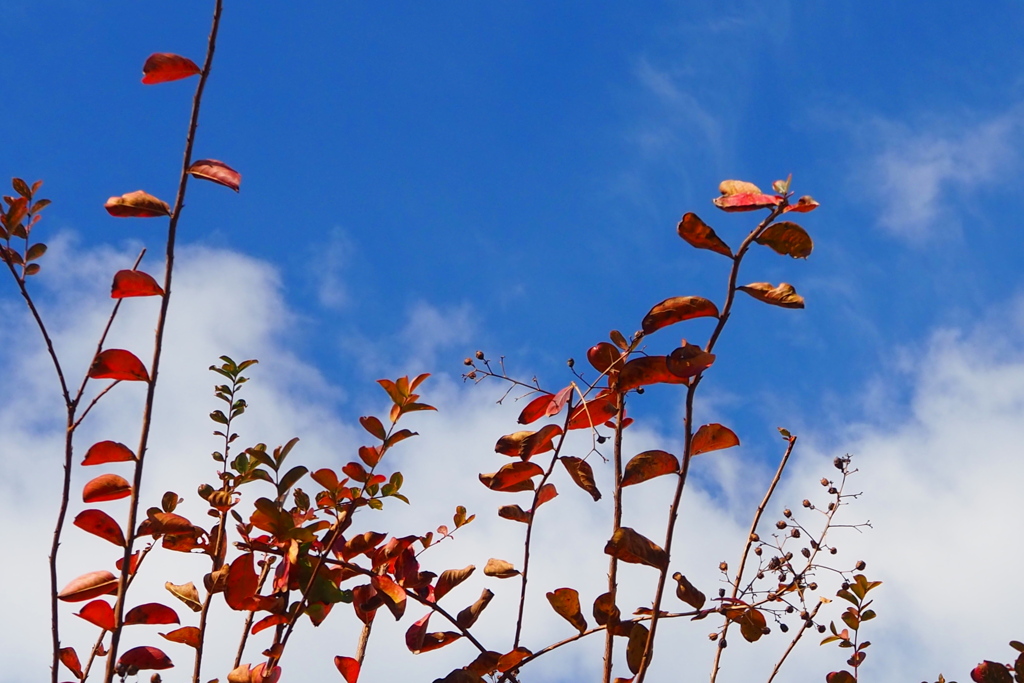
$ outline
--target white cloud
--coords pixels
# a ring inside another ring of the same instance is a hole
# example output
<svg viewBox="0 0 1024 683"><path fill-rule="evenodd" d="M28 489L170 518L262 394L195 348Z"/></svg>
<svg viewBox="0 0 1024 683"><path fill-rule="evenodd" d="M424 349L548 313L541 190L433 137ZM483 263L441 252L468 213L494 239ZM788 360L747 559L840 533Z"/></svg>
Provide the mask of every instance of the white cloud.
<svg viewBox="0 0 1024 683"><path fill-rule="evenodd" d="M985 120L968 123L937 122L910 124L876 120L864 128L872 156L865 166L856 172L856 184L879 200L879 221L881 226L895 236L918 244L957 231L957 220L951 216L952 199L962 200L985 188L1006 184L1000 177L1018 164L1024 109L1017 107Z"/></svg>
<svg viewBox="0 0 1024 683"><path fill-rule="evenodd" d="M841 435L842 449L856 454L864 497L849 509L845 522L871 518L875 530L836 534L843 568L864 557L870 577L885 581L867 637L875 641L865 671L878 681L924 680L941 670L961 678L981 657L1002 657L1024 603L1014 583L1022 558L1017 528L1024 511L1018 488L1023 477L1024 358L1005 354L1024 339L1023 327L982 328L973 335L939 334L909 372L890 381L910 381L912 399L906 421L881 423L872 417ZM288 314L277 274L270 265L227 251L184 249L178 274L145 500L151 504L168 488L188 499L184 512L199 522L204 512L194 501L195 485L214 476L208 453L217 446L205 416L214 405L208 367L221 353L262 359L245 391L252 407L239 426L245 442L280 443L296 434L303 439L292 458L315 467L341 467L365 436L336 414L339 392L288 350ZM0 511L8 521L8 544L16 549L1 567L7 618L0 622L0 681L35 680L47 666L46 557L59 468L60 422L34 417L51 413L56 403L52 376L25 320L19 314L0 332L12 371L0 412ZM393 466L403 471L412 509L397 503L360 521L369 528L419 534L449 521L455 505L464 504L479 518L421 559L434 572L500 557L521 566L523 526L496 518L494 510L519 497L492 493L477 482L477 473L496 470L506 460L492 451L498 435L517 430L518 405L495 406L496 386L465 387L452 377L439 374L424 385L424 397L442 410L412 416L409 426L423 435L397 448ZM595 504L557 470L554 479L561 495L543 508L536 535L525 645L534 648L572 634L571 628L551 612L543 592L562 586L577 587L586 606L604 590L609 500ZM766 465L752 462L756 446L700 457L685 501L674 565L712 596L719 584L718 561L736 562L751 512L771 474ZM133 254L82 249L66 242L48 264L56 275L48 309L58 322L54 334L81 370L109 304L104 300L109 263L131 262ZM400 644L405 628L424 611L414 606L398 625L382 611L374 630L363 680L431 680L474 656L464 642L428 655L413 656ZM337 680L330 658L353 652L357 630L344 605L322 629L301 625L296 648L283 660L287 679ZM666 680L683 667L704 676L715 647L705 638L716 622L667 621L651 681ZM487 585L498 595L479 622L479 636L498 650L508 646L519 580L488 580L478 574L445 600L457 611ZM466 312L441 312L426 305L412 311L403 341L410 355L430 361L438 345L469 334ZM79 450L92 439L113 438L132 444L139 403L137 387L119 387L85 426ZM595 678L600 666L601 639L593 636L526 670L529 681L575 681ZM782 506L813 496L835 453L814 448L799 445L795 466L766 519L768 530ZM162 581L201 583L202 559L158 552L140 575L137 600L165 600ZM661 537L670 485L666 478L626 490L628 523L657 540ZM778 633L753 646L731 638L723 681L759 675L785 645ZM102 542L70 528L63 549L62 579L111 563L115 553ZM819 679L846 659L839 651L817 647L811 636L781 680ZM116 344L145 350L152 325L152 301L131 301L116 329ZM223 674L234 650L234 615L217 602L207 678ZM625 611L649 601L650 568L624 567L620 605ZM626 453L671 445L679 436L657 434L638 425L630 431ZM92 629L65 610L66 639L83 650ZM138 627L128 637L160 645L156 627ZM166 646L181 667L190 659L185 647ZM591 443L581 434L569 451L584 456ZM607 493L607 466L594 458L599 483ZM89 473L75 472L76 492ZM381 412L385 401L362 412Z"/></svg>

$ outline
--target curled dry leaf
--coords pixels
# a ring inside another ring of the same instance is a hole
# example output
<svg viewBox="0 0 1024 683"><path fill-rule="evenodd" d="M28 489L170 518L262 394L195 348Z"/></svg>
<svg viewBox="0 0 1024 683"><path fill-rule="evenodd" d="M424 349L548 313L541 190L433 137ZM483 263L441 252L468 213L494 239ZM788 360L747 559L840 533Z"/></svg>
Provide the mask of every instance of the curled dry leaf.
<svg viewBox="0 0 1024 683"><path fill-rule="evenodd" d="M163 295L164 291L152 276L144 272L135 270L121 270L115 274L112 285L111 297L116 299L125 298Z"/></svg>
<svg viewBox="0 0 1024 683"><path fill-rule="evenodd" d="M746 293L756 299L769 304L792 309L804 309L804 298L799 296L792 285L787 283L782 283L774 287L769 283L754 283L744 286L737 287L737 289Z"/></svg>
<svg viewBox="0 0 1024 683"><path fill-rule="evenodd" d="M721 196L713 200L714 204L721 209L727 211L747 211L776 206L783 200L780 196L764 194L757 186L749 182L733 180L727 180L720 183L719 189Z"/></svg>
<svg viewBox="0 0 1024 683"><path fill-rule="evenodd" d="M685 320L702 317L719 317L719 311L714 303L704 298L695 296L685 296L666 299L652 308L642 321L642 328L645 334L650 334L666 326Z"/></svg>
<svg viewBox="0 0 1024 683"><path fill-rule="evenodd" d="M198 648L200 643L200 631L197 627L191 626L185 626L166 633L159 634L169 641L186 645L194 648Z"/></svg>
<svg viewBox="0 0 1024 683"><path fill-rule="evenodd" d="M180 623L178 616L174 610L160 603L148 603L134 607L124 615L124 625L143 624L176 624Z"/></svg>
<svg viewBox="0 0 1024 683"><path fill-rule="evenodd" d="M676 595L680 600L698 610L702 608L706 600L706 596L691 583L681 573L677 572L671 577L677 582Z"/></svg>
<svg viewBox="0 0 1024 683"><path fill-rule="evenodd" d="M119 524L109 515L101 510L89 509L81 512L74 519L74 525L86 531L112 543L120 547L125 547L125 538L123 532Z"/></svg>
<svg viewBox="0 0 1024 683"><path fill-rule="evenodd" d="M456 622L458 626L464 629L469 629L474 625L482 612L487 606L494 596L493 592L486 588L483 589L479 598L471 605L459 612L456 618Z"/></svg>
<svg viewBox="0 0 1024 683"><path fill-rule="evenodd" d="M574 483L589 494L595 502L601 499L601 494L596 485L592 468L589 463L579 458L571 456L561 456L559 460L568 472Z"/></svg>
<svg viewBox="0 0 1024 683"><path fill-rule="evenodd" d="M730 247L718 236L712 228L692 212L688 212L682 218L677 227L678 235L692 246L696 248L707 249L731 258L733 254Z"/></svg>
<svg viewBox="0 0 1024 683"><path fill-rule="evenodd" d="M104 207L111 216L118 217L151 217L170 216L171 212L170 207L167 203L141 190L137 190L120 196L110 197L105 204Z"/></svg>
<svg viewBox="0 0 1024 683"><path fill-rule="evenodd" d="M813 241L807 232L800 226L793 222L783 221L768 226L755 240L758 244L768 246L777 253L795 258L807 258L813 251Z"/></svg>
<svg viewBox="0 0 1024 683"><path fill-rule="evenodd" d="M200 69L192 60L176 54L168 53L154 53L148 57L143 66L142 84L156 84L183 79L201 73Z"/></svg>
<svg viewBox="0 0 1024 683"><path fill-rule="evenodd" d="M109 349L101 352L96 356L91 365L88 374L91 379L109 379L127 381L149 381L149 375L144 365L135 355L128 351L120 349Z"/></svg>
<svg viewBox="0 0 1024 683"><path fill-rule="evenodd" d="M740 441L734 432L728 428L718 423L712 423L701 426L693 437L691 443L691 456L740 445Z"/></svg>
<svg viewBox="0 0 1024 683"><path fill-rule="evenodd" d="M88 449L81 464L84 466L101 464L111 462L131 461L135 459L134 453L125 445L114 441L103 441L95 444Z"/></svg>
<svg viewBox="0 0 1024 683"><path fill-rule="evenodd" d="M111 631L114 629L114 614L112 606L104 600L93 600L84 606L76 615L94 625L104 630Z"/></svg>
<svg viewBox="0 0 1024 683"><path fill-rule="evenodd" d="M642 623L636 622L632 627L629 634L626 653L627 665L631 672L635 674L639 671L648 640L649 630Z"/></svg>
<svg viewBox="0 0 1024 683"><path fill-rule="evenodd" d="M518 505L505 505L498 508L498 516L513 521L524 523L529 523L531 516Z"/></svg>
<svg viewBox="0 0 1024 683"><path fill-rule="evenodd" d="M188 173L197 178L207 180L224 186L238 192L240 188L241 174L223 162L211 159L205 159L194 162L188 169Z"/></svg>
<svg viewBox="0 0 1024 683"><path fill-rule="evenodd" d="M358 661L352 657L340 656L336 656L334 659L335 666L342 675L347 683L357 683L360 671L360 665Z"/></svg>
<svg viewBox="0 0 1024 683"><path fill-rule="evenodd" d="M668 555L662 548L634 530L628 527L620 527L614 531L612 538L607 542L604 550L605 554L611 555L621 561L634 564L642 564L664 570L668 564Z"/></svg>
<svg viewBox="0 0 1024 683"><path fill-rule="evenodd" d="M496 452L504 455L517 456L525 460L535 455L549 451L554 449L553 440L563 433L559 425L549 424L535 432L529 431L521 431L500 437L495 447Z"/></svg>
<svg viewBox="0 0 1024 683"><path fill-rule="evenodd" d="M83 489L82 500L86 503L92 503L120 499L131 495L131 486L124 478L112 473L108 473L99 476L86 483Z"/></svg>
<svg viewBox="0 0 1024 683"><path fill-rule="evenodd" d="M819 203L810 196L805 195L799 198L795 204L791 204L785 208L784 212L799 212L803 213L812 211L818 207Z"/></svg>
<svg viewBox="0 0 1024 683"><path fill-rule="evenodd" d="M658 450L649 450L636 455L626 464L621 484L623 487L640 483L659 476L678 472L680 467L679 462L675 456L664 451Z"/></svg>
<svg viewBox="0 0 1024 683"><path fill-rule="evenodd" d="M66 602L79 602L105 595L114 594L117 590L118 580L110 571L100 570L81 575L70 582L59 592L58 598Z"/></svg>
<svg viewBox="0 0 1024 683"><path fill-rule="evenodd" d="M490 576L501 579L511 578L520 574L511 563L500 559L490 558L487 562L483 571L486 576Z"/></svg>
<svg viewBox="0 0 1024 683"><path fill-rule="evenodd" d="M554 611L568 621L581 633L587 631L587 623L582 613L578 593L575 589L565 587L545 594Z"/></svg>
<svg viewBox="0 0 1024 683"><path fill-rule="evenodd" d="M619 623L620 619L620 609L615 605L612 593L604 593L597 598L593 605L592 613L598 625L613 627Z"/></svg>

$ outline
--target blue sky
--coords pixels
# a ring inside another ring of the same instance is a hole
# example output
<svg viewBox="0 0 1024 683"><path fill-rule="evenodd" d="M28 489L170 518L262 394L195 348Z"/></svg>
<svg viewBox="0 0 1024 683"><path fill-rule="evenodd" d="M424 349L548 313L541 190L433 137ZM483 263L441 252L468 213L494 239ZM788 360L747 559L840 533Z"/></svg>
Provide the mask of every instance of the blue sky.
<svg viewBox="0 0 1024 683"><path fill-rule="evenodd" d="M1021 405L1021 222L1014 199L1021 176L1024 135L1023 9L1020 2L996 2L980 10L962 3L657 3L306 3L292 12L264 3L228 3L195 155L222 159L244 174L241 194L193 182L181 227L184 246L210 272L184 271L224 298L215 311L234 305L265 318L255 329L236 315L229 326L199 315L203 288L173 303L177 323L205 340L193 363L200 372L222 352L260 357L269 382L324 448L377 403L374 378L406 372L439 372L446 401L475 415L497 396L495 388L458 389L462 358L478 348L552 387L566 383L565 358L579 358L613 327L631 333L651 306L669 296L695 294L722 301L727 260L691 249L674 234L681 213L694 210L735 246L751 225L751 214L725 215L710 205L720 179L737 178L768 186L792 172L795 192L815 196L822 208L797 219L814 237L817 249L806 263L761 250L751 254L741 280L793 283L807 299L806 311L787 311L740 299L707 383L706 413L736 428L755 469L774 456L774 426L787 425L813 443L807 471L847 449L903 454L877 463L874 482L890 467L913 480L974 424L972 467L1012 481L1019 468L1011 408ZM159 269L161 223L117 220L101 210L106 197L141 188L172 201L193 81L143 87L140 66L149 53L170 50L200 61L210 20L204 3L6 1L1 29L8 86L0 120L5 174L46 181L43 194L55 200L43 222L62 272L40 275L40 295L71 341L91 330L74 306L107 288L106 271L125 267L144 244L150 271ZM723 462L698 474L728 520L743 515L741 465ZM636 409L652 421L648 438L674 439L679 405L673 392L657 390ZM946 509L987 494L964 477L935 484ZM40 434L10 418L4 458ZM466 420L456 410L440 436L461 444ZM711 327L697 320L687 329L660 333L703 342ZM0 309L19 330L13 290L0 287ZM1020 519L1013 494L993 520ZM507 414L485 441L515 428ZM922 657L944 651L919 635ZM23 368L33 364L20 346L12 357ZM877 548L897 551L883 528ZM1017 633L986 633L997 646ZM35 396L45 406L45 370ZM209 382L199 373L199 402ZM216 255L233 264L217 272Z"/></svg>

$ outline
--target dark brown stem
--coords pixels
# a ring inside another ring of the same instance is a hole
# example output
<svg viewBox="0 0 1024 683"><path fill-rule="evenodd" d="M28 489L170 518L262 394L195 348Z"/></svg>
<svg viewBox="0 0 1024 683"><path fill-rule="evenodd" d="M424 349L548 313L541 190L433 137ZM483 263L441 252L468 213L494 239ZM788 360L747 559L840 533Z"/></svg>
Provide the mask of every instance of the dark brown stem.
<svg viewBox="0 0 1024 683"><path fill-rule="evenodd" d="M112 634L110 651L108 655L105 679L107 683L111 683L116 675L117 659L131 554L135 537L144 462L150 434L156 389L171 292L177 228L184 204L194 144L203 92L211 70L223 4L222 0L216 0L205 60L194 96L175 204L169 220L166 248L166 258L162 299L155 332L153 358L149 372L150 376L142 419L140 440L136 455L133 485L126 530L127 540L115 607L115 628Z"/></svg>
<svg viewBox="0 0 1024 683"><path fill-rule="evenodd" d="M613 498L613 519L612 536L621 528L622 515L622 439L625 404L625 395L617 392L617 409L613 453L613 475L614 479ZM606 630L605 645L603 664L603 683L610 683L613 666L613 655L614 635L611 630ZM617 569L618 561L615 556L611 556L609 561L608 582L608 591L612 605L616 605L617 583Z"/></svg>
<svg viewBox="0 0 1024 683"><path fill-rule="evenodd" d="M778 673L781 669L784 663L799 641L805 632L809 630L805 623L796 633L781 657L774 667L772 672L765 683L772 683ZM813 620L823 603L819 602L810 613L809 620Z"/></svg>
<svg viewBox="0 0 1024 683"><path fill-rule="evenodd" d="M747 559L751 548L755 542L754 539L759 522L780 480L798 438L792 435L788 440L788 445L778 467L774 477L754 515L738 568L735 577L730 598L734 599L738 596ZM721 656L724 648L716 648L710 679L710 683L715 683L720 667ZM729 619L725 619L723 628L720 637L725 638L731 623Z"/></svg>

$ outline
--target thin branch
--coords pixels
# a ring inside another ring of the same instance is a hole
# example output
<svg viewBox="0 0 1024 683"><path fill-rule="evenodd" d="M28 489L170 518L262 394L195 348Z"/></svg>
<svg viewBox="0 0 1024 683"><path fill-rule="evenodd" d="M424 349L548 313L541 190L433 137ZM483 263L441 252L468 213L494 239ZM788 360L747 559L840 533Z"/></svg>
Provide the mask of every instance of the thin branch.
<svg viewBox="0 0 1024 683"><path fill-rule="evenodd" d="M814 619L823 603L819 602L810 613L809 618L794 636L789 645L775 665L771 674L765 683L771 683L781 669L786 660L804 634L810 627L810 622Z"/></svg>
<svg viewBox="0 0 1024 683"><path fill-rule="evenodd" d="M623 423L625 408L625 395L619 391L616 395L617 400L616 423L613 451L613 518L612 537L621 527L622 517L622 445ZM613 666L613 657L614 635L610 629L606 631L603 664L603 683L610 683ZM611 605L616 605L617 585L617 573L618 559L613 554L609 561L608 584Z"/></svg>

